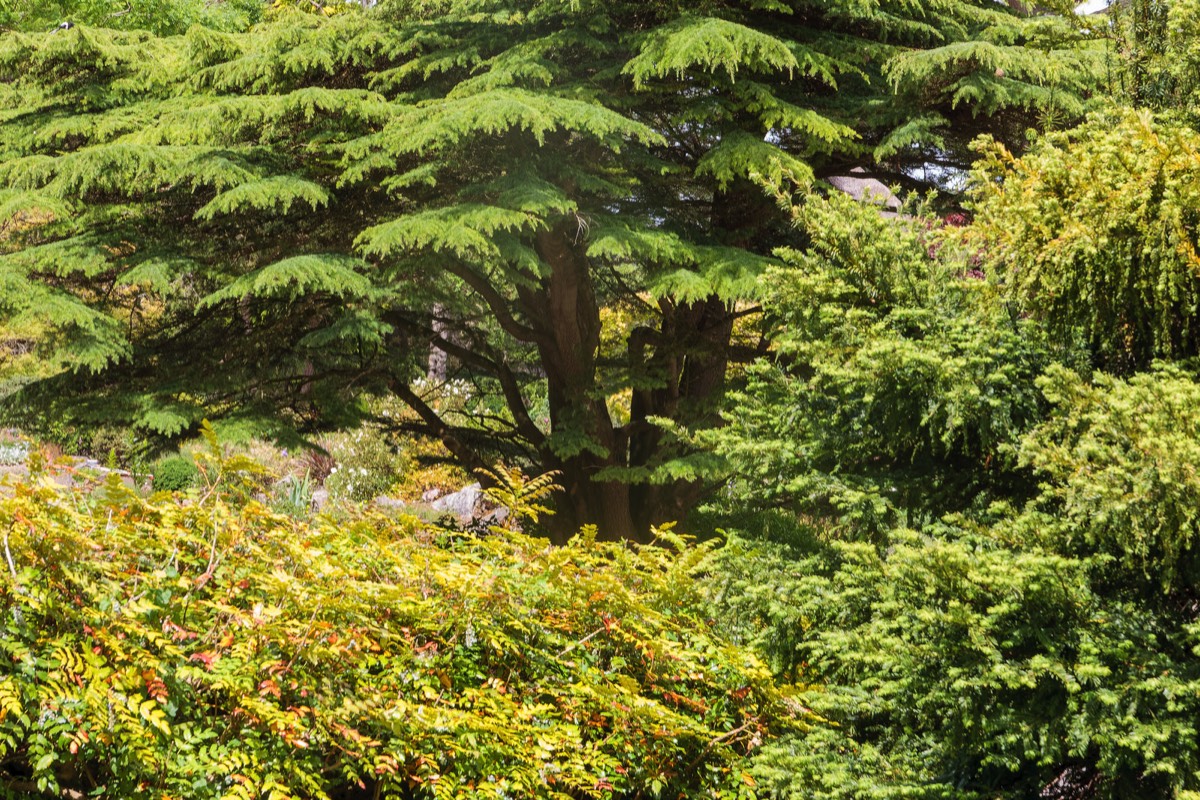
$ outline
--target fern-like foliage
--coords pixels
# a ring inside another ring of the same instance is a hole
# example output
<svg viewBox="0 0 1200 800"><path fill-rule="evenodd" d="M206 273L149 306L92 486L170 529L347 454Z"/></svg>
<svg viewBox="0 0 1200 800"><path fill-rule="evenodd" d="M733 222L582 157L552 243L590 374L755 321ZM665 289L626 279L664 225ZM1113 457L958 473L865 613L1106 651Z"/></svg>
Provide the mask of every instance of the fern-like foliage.
<svg viewBox="0 0 1200 800"><path fill-rule="evenodd" d="M201 463L210 482L185 504L164 493L141 500L114 478L87 498L44 485L9 486L0 502L0 655L0 796L10 798L84 793L103 800L258 798L324 800L365 790L387 798L461 796L600 794L599 784L623 793L748 796L749 750L802 726L806 715L786 703L782 687L755 656L713 633L702 612L705 598L693 578L705 549L633 548L584 539L570 549L553 549L517 532L485 537L431 536L414 518L393 523L376 515L301 523L238 497L237 474L247 466L225 458L214 441ZM536 499L547 486L534 478L523 497Z"/></svg>
<svg viewBox="0 0 1200 800"><path fill-rule="evenodd" d="M726 19L684 17L657 28L648 35L638 54L625 65L624 70L633 80L635 88L641 88L650 79L675 75L680 77L694 69L710 72L723 71L730 80L735 80L740 71L794 73L800 65L787 42L766 33Z"/></svg>
<svg viewBox="0 0 1200 800"><path fill-rule="evenodd" d="M320 184L288 176L275 176L266 179L242 183L219 194L196 212L196 218L208 221L219 215L230 215L248 208L258 210L278 210L283 214L287 214L295 203L304 203L314 210L327 204L330 198L328 193Z"/></svg>
<svg viewBox="0 0 1200 800"><path fill-rule="evenodd" d="M517 466L509 466L500 461L493 469L480 468L477 473L491 484L484 489L484 494L495 503L506 508L518 519L525 519L537 525L540 517L553 515L554 511L542 502L563 489L555 481L560 477L560 473L552 471L530 478Z"/></svg>
<svg viewBox="0 0 1200 800"><path fill-rule="evenodd" d="M980 122L995 119L1006 111L1022 112L1029 125L1064 126L1083 117L1086 98L1102 84L1105 59L1103 48L1094 45L1087 24L1069 13L1059 17L1047 16L1026 23L993 7L987 10L973 8L962 21L972 35L940 42L937 46L898 53L888 62L883 73L899 96L932 99L926 115L901 123L876 149L880 158L911 150L915 145L936 146L945 152L949 138L962 143L979 133L999 127Z"/></svg>
<svg viewBox="0 0 1200 800"><path fill-rule="evenodd" d="M200 309L227 301L250 297L288 296L294 299L317 292L323 292L340 297L364 297L371 292L371 281L360 273L364 264L354 259L333 255L302 255L288 258L263 267L230 282L220 289L199 301Z"/></svg>

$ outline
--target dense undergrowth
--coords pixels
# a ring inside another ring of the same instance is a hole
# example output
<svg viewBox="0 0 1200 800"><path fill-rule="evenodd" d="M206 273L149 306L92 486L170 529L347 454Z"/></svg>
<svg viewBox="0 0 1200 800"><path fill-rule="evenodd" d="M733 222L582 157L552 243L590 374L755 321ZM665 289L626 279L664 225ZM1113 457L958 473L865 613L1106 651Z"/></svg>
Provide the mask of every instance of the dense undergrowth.
<svg viewBox="0 0 1200 800"><path fill-rule="evenodd" d="M13 487L0 504L6 577L0 587L0 795L118 798L529 797L753 797L745 754L766 740L802 724L802 716L756 657L718 636L694 573L710 548L689 546L667 530L653 547L599 543L587 531L562 549L501 527L475 537L373 512L302 522L216 488L141 498L113 479L90 495L68 494L44 479Z"/></svg>

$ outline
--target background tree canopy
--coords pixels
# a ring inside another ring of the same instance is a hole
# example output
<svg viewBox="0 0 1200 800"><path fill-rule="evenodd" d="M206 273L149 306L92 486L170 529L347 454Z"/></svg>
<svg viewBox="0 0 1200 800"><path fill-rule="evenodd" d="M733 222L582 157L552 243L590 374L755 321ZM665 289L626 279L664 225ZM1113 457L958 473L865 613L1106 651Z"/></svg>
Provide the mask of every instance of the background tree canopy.
<svg viewBox="0 0 1200 800"><path fill-rule="evenodd" d="M995 3L951 0L917 8L905 3L672 3L508 2L396 3L331 19L293 14L239 35L200 27L169 37L86 28L6 36L0 46L3 215L23 222L2 262L6 314L46 328L38 353L64 370L12 396L10 406L84 418L122 419L168 437L193 429L204 416L242 418L280 433L345 422L363 392L396 393L463 463L479 466L499 452L561 471L570 501L557 519L562 537L584 522L599 522L606 537L642 536L653 522L682 517L711 487L654 420L694 427L715 424L730 367L766 346L752 328L757 277L776 261L771 250L792 236L769 195L791 192L821 174L884 157L899 171L937 145L948 156L965 119L1014 132L1044 115L1077 114L1092 79L1078 51L1046 32L1067 23L1025 17ZM413 387L430 344L443 349L486 401L469 423L440 416Z"/></svg>
<svg viewBox="0 0 1200 800"><path fill-rule="evenodd" d="M122 2L115 0L49 0L34 3L21 0L0 0L0 28L37 32L49 31L64 25L86 25L127 30L147 30L159 35L183 33L195 24L222 30L243 30L262 19L266 7L258 0L225 0L215 3L198 0L145 0Z"/></svg>

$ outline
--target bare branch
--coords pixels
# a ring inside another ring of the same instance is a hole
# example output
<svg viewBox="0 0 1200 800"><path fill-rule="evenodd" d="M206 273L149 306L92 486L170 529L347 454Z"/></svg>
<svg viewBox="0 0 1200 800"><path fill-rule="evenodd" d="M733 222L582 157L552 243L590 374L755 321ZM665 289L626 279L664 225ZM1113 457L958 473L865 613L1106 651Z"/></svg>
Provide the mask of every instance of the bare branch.
<svg viewBox="0 0 1200 800"><path fill-rule="evenodd" d="M512 412L518 431L537 447L540 447L546 437L533 421L528 411L515 374L508 364L498 359L490 359L470 349L463 347L440 336L433 336L433 343L447 353L466 363L474 364L491 372L500 383L508 408Z"/></svg>

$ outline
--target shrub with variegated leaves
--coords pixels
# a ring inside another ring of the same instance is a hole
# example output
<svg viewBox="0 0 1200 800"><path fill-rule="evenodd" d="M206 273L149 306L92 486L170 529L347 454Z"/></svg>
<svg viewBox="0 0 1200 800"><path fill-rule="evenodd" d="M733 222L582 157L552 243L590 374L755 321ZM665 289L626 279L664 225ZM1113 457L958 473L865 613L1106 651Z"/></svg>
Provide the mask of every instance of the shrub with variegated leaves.
<svg viewBox="0 0 1200 800"><path fill-rule="evenodd" d="M65 494L49 483L19 486L0 505L3 550L12 557L0 580L0 797L65 796L66 791L106 799L413 797L753 797L746 754L765 739L802 723L758 659L715 634L693 575L709 548L688 545L667 530L653 548L601 543L590 530L562 549L500 528L485 538L463 538L408 520L363 514L302 524L253 501L232 505L217 484L190 495L138 498L114 480L92 499Z"/></svg>

